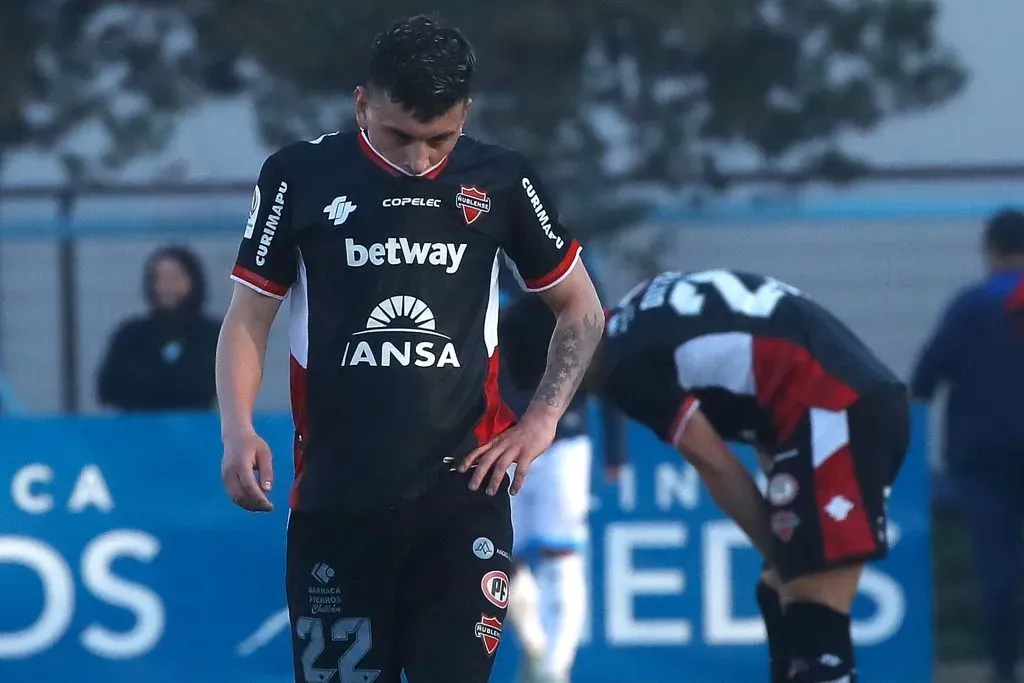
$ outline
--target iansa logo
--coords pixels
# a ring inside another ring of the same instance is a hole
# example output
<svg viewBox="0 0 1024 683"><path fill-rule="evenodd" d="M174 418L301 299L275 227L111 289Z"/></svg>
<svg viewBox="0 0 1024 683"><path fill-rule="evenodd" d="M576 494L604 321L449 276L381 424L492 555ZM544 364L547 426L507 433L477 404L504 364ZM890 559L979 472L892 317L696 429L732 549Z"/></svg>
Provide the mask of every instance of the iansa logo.
<svg viewBox="0 0 1024 683"><path fill-rule="evenodd" d="M456 206L461 209L467 224L471 224L477 220L482 214L490 212L491 202L486 192L473 186L467 186L463 185L456 197Z"/></svg>
<svg viewBox="0 0 1024 683"><path fill-rule="evenodd" d="M353 339L346 343L341 364L342 368L363 365L373 367L412 366L421 367L460 367L460 363L451 337L437 331L435 316L426 303L412 296L393 296L377 305L369 315L364 329L353 334Z"/></svg>

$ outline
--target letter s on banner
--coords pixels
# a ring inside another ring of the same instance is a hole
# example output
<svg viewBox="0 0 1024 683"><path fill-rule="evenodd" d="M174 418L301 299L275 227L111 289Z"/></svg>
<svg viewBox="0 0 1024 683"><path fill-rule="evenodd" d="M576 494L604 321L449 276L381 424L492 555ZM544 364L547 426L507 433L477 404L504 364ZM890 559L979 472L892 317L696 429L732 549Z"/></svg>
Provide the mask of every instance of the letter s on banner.
<svg viewBox="0 0 1024 683"><path fill-rule="evenodd" d="M36 621L21 631L13 633L0 633L0 659L26 659L50 648L62 638L72 621L75 601L73 576L70 568L61 556L49 546L30 538L11 536L0 536L0 564L15 564L27 567L34 571L41 580L43 588L43 606Z"/></svg>
<svg viewBox="0 0 1024 683"><path fill-rule="evenodd" d="M129 557L145 562L152 561L159 552L160 544L152 535L136 531L114 530L97 537L87 547L83 555L82 573L84 585L97 597L109 604L121 607L135 614L135 627L125 633L117 633L96 624L89 625L82 633L81 642L89 650L98 656L114 659L132 658L148 652L158 643L164 632L165 618L164 606L159 596L146 588L118 577L111 570L112 563L118 558Z"/></svg>

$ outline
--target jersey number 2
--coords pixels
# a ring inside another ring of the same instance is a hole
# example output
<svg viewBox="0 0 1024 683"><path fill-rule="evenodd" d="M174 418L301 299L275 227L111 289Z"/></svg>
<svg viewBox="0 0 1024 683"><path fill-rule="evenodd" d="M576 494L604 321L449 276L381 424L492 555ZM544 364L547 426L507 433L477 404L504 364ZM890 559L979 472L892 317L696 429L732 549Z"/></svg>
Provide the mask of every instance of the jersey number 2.
<svg viewBox="0 0 1024 683"><path fill-rule="evenodd" d="M696 285L701 284L709 284L713 286L723 301L733 313L758 318L767 318L772 315L780 300L787 295L800 295L800 290L769 277L752 293L743 282L731 272L720 270L713 270L685 275L675 282L668 294L668 303L678 315L695 316L702 312L705 302L705 295L701 294ZM641 300L641 309L665 304L664 289L660 301L650 303Z"/></svg>
<svg viewBox="0 0 1024 683"><path fill-rule="evenodd" d="M304 677L307 683L328 683L338 674L341 683L355 682L362 683L372 683L380 675L381 671L356 668L372 647L372 633L369 619L361 618L341 618L334 621L330 628L332 642L353 641L339 659L337 669L323 669L315 667L315 663L325 649L325 625L323 620L309 617L299 617L296 622L295 628L297 637L308 642L301 656Z"/></svg>

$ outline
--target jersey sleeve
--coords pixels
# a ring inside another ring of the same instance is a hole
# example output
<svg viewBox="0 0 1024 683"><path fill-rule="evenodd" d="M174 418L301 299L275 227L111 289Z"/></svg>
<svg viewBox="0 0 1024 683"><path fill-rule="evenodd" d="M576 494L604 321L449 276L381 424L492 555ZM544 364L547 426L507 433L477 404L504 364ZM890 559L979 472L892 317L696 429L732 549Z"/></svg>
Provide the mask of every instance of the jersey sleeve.
<svg viewBox="0 0 1024 683"><path fill-rule="evenodd" d="M282 300L295 280L297 269L297 255L292 224L291 191L283 165L273 155L265 161L255 188L248 218L235 263L231 273L232 279L264 295Z"/></svg>
<svg viewBox="0 0 1024 683"><path fill-rule="evenodd" d="M550 288L570 274L580 257L581 246L568 232L560 222L557 209L531 164L524 160L512 191L511 223L504 249L514 263L528 291L537 292Z"/></svg>

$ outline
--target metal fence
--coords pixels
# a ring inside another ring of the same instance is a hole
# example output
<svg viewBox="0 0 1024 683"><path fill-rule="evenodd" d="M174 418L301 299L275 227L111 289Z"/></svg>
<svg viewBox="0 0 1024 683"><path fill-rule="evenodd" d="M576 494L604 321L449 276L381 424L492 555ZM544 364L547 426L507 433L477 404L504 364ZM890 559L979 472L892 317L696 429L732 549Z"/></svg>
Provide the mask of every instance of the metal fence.
<svg viewBox="0 0 1024 683"><path fill-rule="evenodd" d="M664 207L651 216L649 223L599 247L609 292L615 296L652 267L691 269L729 267L772 273L810 292L840 314L899 371L905 371L940 307L951 291L979 273L977 245L981 222L997 207L1024 197L1024 165L974 167L898 168L881 170L846 192L812 185L801 193L802 200L778 200L787 187L801 179L768 173L737 175L731 202L701 207ZM142 311L141 268L148 252L167 242L187 243L198 251L209 276L211 314L223 313L232 287L227 277L251 195L251 181L192 184L8 188L0 191L0 356L9 389L0 384L0 396L10 406L12 394L28 412L96 412L95 375L111 332L124 317ZM272 335L267 374L259 407L272 410L287 407L286 335L282 325ZM765 190L775 198L767 202L756 199Z"/></svg>

